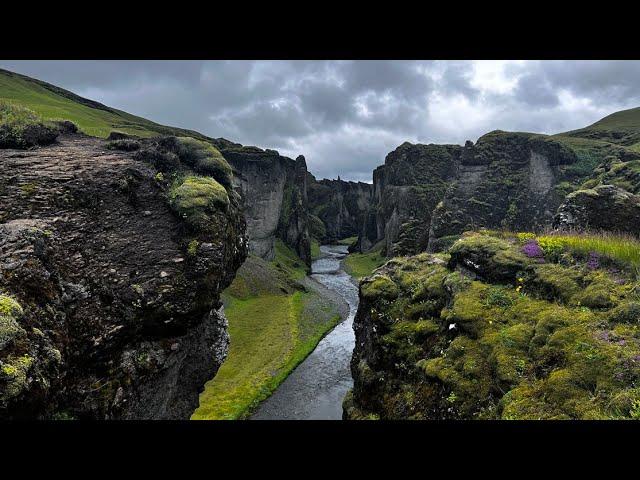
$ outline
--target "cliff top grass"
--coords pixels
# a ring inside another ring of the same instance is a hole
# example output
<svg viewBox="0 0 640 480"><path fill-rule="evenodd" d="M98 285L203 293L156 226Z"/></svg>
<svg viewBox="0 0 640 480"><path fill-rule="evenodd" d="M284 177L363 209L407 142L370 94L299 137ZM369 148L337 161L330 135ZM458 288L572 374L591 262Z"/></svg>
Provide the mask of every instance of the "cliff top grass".
<svg viewBox="0 0 640 480"><path fill-rule="evenodd" d="M59 133L56 127L52 124L45 124L41 116L32 110L21 105L0 99L0 148L27 148L39 145L47 145L53 143L56 139Z"/></svg>

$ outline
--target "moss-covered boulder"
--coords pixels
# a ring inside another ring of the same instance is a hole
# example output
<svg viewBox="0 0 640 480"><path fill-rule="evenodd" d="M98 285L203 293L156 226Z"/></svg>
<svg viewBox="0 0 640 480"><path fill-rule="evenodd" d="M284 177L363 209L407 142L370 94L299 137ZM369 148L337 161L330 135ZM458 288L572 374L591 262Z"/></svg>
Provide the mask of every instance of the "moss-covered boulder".
<svg viewBox="0 0 640 480"><path fill-rule="evenodd" d="M229 197L225 188L214 179L209 177L188 176L184 178L177 180L173 185L169 194L172 207L191 226L196 229L206 230L214 227L214 214L219 211L225 211L229 204Z"/></svg>
<svg viewBox="0 0 640 480"><path fill-rule="evenodd" d="M423 254L413 257L393 259L361 282L361 300L354 324L356 343L351 366L355 386L344 402L345 418L417 419L581 419L640 418L640 412L640 285L632 269L624 270L591 263L582 255L568 251L559 257L552 255L530 258L522 252L523 244L513 235L484 233L466 235L450 249L450 256Z"/></svg>
<svg viewBox="0 0 640 480"><path fill-rule="evenodd" d="M640 197L618 186L612 185L599 185L591 189L583 189L569 194L558 210L554 222L557 227L565 229L582 230L590 229L629 233L640 236Z"/></svg>
<svg viewBox="0 0 640 480"><path fill-rule="evenodd" d="M10 148L23 149L38 146L48 145L54 142L59 134L59 130L54 126L45 123L40 116L33 111L25 107L0 100L0 148Z"/></svg>

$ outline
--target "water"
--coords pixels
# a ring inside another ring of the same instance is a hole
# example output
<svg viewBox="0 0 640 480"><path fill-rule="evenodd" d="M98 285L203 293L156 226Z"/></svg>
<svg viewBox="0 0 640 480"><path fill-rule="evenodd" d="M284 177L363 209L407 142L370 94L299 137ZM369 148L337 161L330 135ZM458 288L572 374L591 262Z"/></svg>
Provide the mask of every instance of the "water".
<svg viewBox="0 0 640 480"><path fill-rule="evenodd" d="M340 262L348 253L346 245L322 245L321 250L323 257L313 262L311 277L339 295L348 303L349 309L348 317L323 338L312 353L302 362L268 399L261 404L251 419L277 419L338 420L342 418L342 401L346 393L353 383L349 367L351 357L355 342L352 326L358 303L358 291L350 276L340 268Z"/></svg>

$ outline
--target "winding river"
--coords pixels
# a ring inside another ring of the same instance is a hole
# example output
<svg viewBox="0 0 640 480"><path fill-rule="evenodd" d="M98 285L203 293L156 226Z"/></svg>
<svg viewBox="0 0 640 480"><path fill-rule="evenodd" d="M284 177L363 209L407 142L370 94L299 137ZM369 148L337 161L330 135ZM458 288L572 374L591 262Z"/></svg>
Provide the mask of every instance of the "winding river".
<svg viewBox="0 0 640 480"><path fill-rule="evenodd" d="M289 376L268 399L263 402L251 418L261 420L275 419L280 420L340 420L342 416L342 401L346 393L353 383L349 366L355 340L352 324L358 305L358 289L351 276L342 270L341 261L348 253L346 245L322 245L321 249L322 257L313 262L311 277L315 280L342 297L347 302L349 309L348 316L320 341L316 348Z"/></svg>

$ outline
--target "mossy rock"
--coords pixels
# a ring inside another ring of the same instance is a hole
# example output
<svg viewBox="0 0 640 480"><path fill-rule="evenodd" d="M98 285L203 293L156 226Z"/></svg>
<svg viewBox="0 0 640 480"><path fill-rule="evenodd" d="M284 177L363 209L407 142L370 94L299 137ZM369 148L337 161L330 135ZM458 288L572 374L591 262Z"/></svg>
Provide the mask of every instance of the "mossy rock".
<svg viewBox="0 0 640 480"><path fill-rule="evenodd" d="M609 322L614 323L640 324L640 301L627 300L621 303L615 308L608 312L607 318Z"/></svg>
<svg viewBox="0 0 640 480"><path fill-rule="evenodd" d="M182 180L175 182L170 191L170 202L175 211L192 227L198 230L208 230L212 219L212 214L220 210L226 210L229 204L229 198L226 189L214 179L209 177L188 176Z"/></svg>
<svg viewBox="0 0 640 480"><path fill-rule="evenodd" d="M384 299L388 300L396 298L399 293L399 289L395 282L385 274L374 274L374 276L364 279L361 284L361 290L363 297L371 299Z"/></svg>
<svg viewBox="0 0 640 480"><path fill-rule="evenodd" d="M566 303L577 293L581 290L579 283L582 278L579 273L556 264L545 264L543 265L537 265L532 268L532 276L527 283L527 289L532 289L541 296L546 299L552 300L556 299Z"/></svg>
<svg viewBox="0 0 640 480"><path fill-rule="evenodd" d="M26 333L17 321L23 316L23 309L17 301L11 297L6 295L0 295L0 351L12 343L17 339L24 336Z"/></svg>
<svg viewBox="0 0 640 480"><path fill-rule="evenodd" d="M449 250L450 256L449 267L453 269L459 266L471 271L480 277L492 281L513 281L519 272L523 271L532 261L521 253L515 245L506 240L486 235L472 235L458 240Z"/></svg>
<svg viewBox="0 0 640 480"><path fill-rule="evenodd" d="M202 175L210 176L227 188L231 187L232 183L232 169L221 153L211 144L189 137L177 137L176 153L182 162L189 166Z"/></svg>

